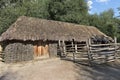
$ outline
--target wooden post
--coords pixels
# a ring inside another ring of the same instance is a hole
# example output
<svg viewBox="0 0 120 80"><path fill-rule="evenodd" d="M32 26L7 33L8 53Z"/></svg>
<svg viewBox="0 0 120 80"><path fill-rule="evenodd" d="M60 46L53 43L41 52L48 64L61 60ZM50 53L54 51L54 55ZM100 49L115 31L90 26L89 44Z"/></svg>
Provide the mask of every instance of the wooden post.
<svg viewBox="0 0 120 80"><path fill-rule="evenodd" d="M77 50L77 42L75 45L75 53L79 52Z"/></svg>
<svg viewBox="0 0 120 80"><path fill-rule="evenodd" d="M59 39L58 44L58 48L60 51L61 54L62 50L61 41Z"/></svg>
<svg viewBox="0 0 120 80"><path fill-rule="evenodd" d="M91 39L88 39L88 43L90 47L91 44Z"/></svg>
<svg viewBox="0 0 120 80"><path fill-rule="evenodd" d="M91 45L90 47L91 43L91 41L92 40L88 39L87 44L88 51L87 52L88 57L89 65L92 66L91 59L91 54L90 49Z"/></svg>
<svg viewBox="0 0 120 80"><path fill-rule="evenodd" d="M66 50L65 41L63 39L62 43L63 41L63 51L65 57L66 55Z"/></svg>
<svg viewBox="0 0 120 80"><path fill-rule="evenodd" d="M61 58L62 56L62 50L61 41L59 39L58 44L59 54Z"/></svg>
<svg viewBox="0 0 120 80"><path fill-rule="evenodd" d="M116 60L117 54L116 56L117 53L117 39L118 38L114 37L114 42L115 46L114 44L115 48L115 55L114 53L115 56L114 56Z"/></svg>
<svg viewBox="0 0 120 80"><path fill-rule="evenodd" d="M72 46L73 57L73 62L75 62L75 53L74 44L72 40L72 44L71 42Z"/></svg>
<svg viewBox="0 0 120 80"><path fill-rule="evenodd" d="M61 46L60 39L58 42L58 46L60 47Z"/></svg>
<svg viewBox="0 0 120 80"><path fill-rule="evenodd" d="M73 41L71 42L72 48L74 46Z"/></svg>
<svg viewBox="0 0 120 80"><path fill-rule="evenodd" d="M117 38L115 36L114 39L115 45L117 42Z"/></svg>

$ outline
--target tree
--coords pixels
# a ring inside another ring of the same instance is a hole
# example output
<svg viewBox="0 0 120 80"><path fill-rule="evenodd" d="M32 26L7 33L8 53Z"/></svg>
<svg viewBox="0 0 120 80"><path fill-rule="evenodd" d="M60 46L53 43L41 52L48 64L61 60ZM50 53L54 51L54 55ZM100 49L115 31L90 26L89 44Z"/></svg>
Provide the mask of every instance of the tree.
<svg viewBox="0 0 120 80"><path fill-rule="evenodd" d="M113 9L108 9L110 10L105 11L100 14L101 19L103 22L103 26L102 31L106 33L108 35L112 37L116 36L114 35L115 33L115 28L114 17L114 13ZM102 27L102 26L101 25L101 27Z"/></svg>
<svg viewBox="0 0 120 80"><path fill-rule="evenodd" d="M74 0L76 1L72 0L51 0L49 4L48 11L50 16L49 19L62 21L76 23L83 23L84 17L86 17L88 14L88 8L86 3L85 0Z"/></svg>
<svg viewBox="0 0 120 80"><path fill-rule="evenodd" d="M44 18L47 19L49 15L47 9L47 5L46 5L48 1L49 0L1 0L0 3L1 4L2 4L0 7L0 34L6 30L14 21L15 23L15 20L20 16L24 16L22 15L28 16L40 18Z"/></svg>
<svg viewBox="0 0 120 80"><path fill-rule="evenodd" d="M96 14L90 15L89 21L89 25L90 25L94 26L98 28L103 32L109 36L114 37L116 34L116 24L114 16L114 12L113 9L109 9L109 10L104 11L98 15L99 14Z"/></svg>
<svg viewBox="0 0 120 80"><path fill-rule="evenodd" d="M119 15L116 17L120 17L120 7L117 8L118 10Z"/></svg>
<svg viewBox="0 0 120 80"><path fill-rule="evenodd" d="M48 19L61 21L74 23L86 25L94 26L96 27L109 36L113 37L116 36L120 39L120 34L119 36L120 30L120 19L115 17L114 16L114 11L111 9L101 12L103 13L97 14L88 14L88 9L87 5L86 0L0 0L0 34L6 30L19 16L24 16L22 15L33 17ZM118 8L118 11L120 11L120 8Z"/></svg>

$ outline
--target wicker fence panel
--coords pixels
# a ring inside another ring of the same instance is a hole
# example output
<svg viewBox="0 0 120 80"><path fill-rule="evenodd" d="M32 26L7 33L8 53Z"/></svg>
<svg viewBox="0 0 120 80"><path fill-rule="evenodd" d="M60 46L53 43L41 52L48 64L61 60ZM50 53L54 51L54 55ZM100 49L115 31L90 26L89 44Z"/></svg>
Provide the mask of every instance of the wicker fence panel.
<svg viewBox="0 0 120 80"><path fill-rule="evenodd" d="M4 61L7 63L11 63L24 61L28 61L33 59L33 52L34 54L33 46L30 44L14 43L12 44L10 44L6 46L5 50L5 54Z"/></svg>

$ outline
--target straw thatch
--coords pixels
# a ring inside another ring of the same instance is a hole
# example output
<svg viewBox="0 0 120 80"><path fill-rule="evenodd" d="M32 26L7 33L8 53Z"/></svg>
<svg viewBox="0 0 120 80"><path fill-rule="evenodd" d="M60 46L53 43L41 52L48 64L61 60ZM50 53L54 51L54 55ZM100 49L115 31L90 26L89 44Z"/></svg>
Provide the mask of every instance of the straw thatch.
<svg viewBox="0 0 120 80"><path fill-rule="evenodd" d="M10 26L10 28L5 32L1 35L0 41L9 40L21 40L25 41L29 40L33 41L38 40L55 40L53 41L59 40L63 40L68 41L74 39L76 41L85 41L92 36L102 36L107 37L104 33L100 32L97 28L90 26L79 25L75 24L62 22L50 20L40 19L30 17L20 16L22 17L18 18L16 22Z"/></svg>

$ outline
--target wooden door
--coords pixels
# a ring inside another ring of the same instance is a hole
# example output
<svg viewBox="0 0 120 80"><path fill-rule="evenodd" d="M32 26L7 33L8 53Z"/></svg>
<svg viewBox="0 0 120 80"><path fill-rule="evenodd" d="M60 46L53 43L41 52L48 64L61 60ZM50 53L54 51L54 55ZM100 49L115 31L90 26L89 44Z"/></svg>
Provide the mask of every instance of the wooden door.
<svg viewBox="0 0 120 80"><path fill-rule="evenodd" d="M49 56L49 49L47 44L43 45L34 45L34 56L37 57L45 56Z"/></svg>

